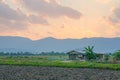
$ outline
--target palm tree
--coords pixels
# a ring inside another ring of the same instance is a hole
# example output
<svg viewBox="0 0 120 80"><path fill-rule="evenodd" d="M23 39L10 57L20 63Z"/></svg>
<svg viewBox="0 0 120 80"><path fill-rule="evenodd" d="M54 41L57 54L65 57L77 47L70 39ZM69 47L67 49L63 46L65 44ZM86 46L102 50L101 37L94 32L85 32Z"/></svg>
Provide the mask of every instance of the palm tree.
<svg viewBox="0 0 120 80"><path fill-rule="evenodd" d="M88 46L87 48L86 46L84 50L83 50L85 53L87 59L89 60L96 59L96 55L94 51L93 52L94 46Z"/></svg>

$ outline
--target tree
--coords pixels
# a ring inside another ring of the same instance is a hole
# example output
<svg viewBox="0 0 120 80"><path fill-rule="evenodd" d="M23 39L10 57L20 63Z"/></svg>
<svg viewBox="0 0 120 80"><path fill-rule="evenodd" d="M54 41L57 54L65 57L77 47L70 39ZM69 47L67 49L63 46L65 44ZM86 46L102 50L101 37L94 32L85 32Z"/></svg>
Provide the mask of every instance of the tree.
<svg viewBox="0 0 120 80"><path fill-rule="evenodd" d="M116 51L114 54L113 52L113 56L116 60L120 60L120 50Z"/></svg>
<svg viewBox="0 0 120 80"><path fill-rule="evenodd" d="M93 52L94 46L88 46L87 48L86 46L84 50L83 50L85 53L86 58L89 60L96 59L96 55L94 51Z"/></svg>

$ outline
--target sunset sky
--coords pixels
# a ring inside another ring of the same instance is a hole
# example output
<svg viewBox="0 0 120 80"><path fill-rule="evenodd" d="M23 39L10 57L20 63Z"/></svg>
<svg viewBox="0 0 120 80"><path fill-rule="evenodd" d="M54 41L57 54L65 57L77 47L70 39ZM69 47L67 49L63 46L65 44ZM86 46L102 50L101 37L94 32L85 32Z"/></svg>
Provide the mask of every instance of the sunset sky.
<svg viewBox="0 0 120 80"><path fill-rule="evenodd" d="M120 37L120 0L0 0L0 36L20 36L29 38L35 40L47 37L52 37L60 39L70 38L79 39L77 38L92 37Z"/></svg>

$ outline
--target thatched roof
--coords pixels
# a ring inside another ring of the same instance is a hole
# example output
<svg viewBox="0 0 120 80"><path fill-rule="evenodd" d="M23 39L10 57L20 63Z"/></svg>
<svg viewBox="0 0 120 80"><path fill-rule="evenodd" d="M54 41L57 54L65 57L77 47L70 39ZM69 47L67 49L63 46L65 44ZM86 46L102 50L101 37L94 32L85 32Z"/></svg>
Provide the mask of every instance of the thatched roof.
<svg viewBox="0 0 120 80"><path fill-rule="evenodd" d="M72 54L76 55L80 54L85 55L83 53L73 50L69 52L66 53L68 54Z"/></svg>

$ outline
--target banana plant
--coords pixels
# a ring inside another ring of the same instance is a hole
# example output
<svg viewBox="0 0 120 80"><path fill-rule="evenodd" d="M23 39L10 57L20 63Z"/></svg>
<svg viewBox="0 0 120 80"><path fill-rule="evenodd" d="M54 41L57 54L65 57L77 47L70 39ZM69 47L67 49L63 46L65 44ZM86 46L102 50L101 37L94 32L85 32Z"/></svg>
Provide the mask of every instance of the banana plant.
<svg viewBox="0 0 120 80"><path fill-rule="evenodd" d="M83 52L85 52L85 55L88 60L96 59L96 55L94 51L93 52L94 46L89 46L84 48Z"/></svg>

